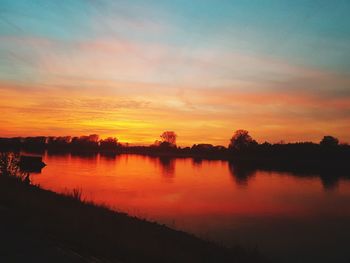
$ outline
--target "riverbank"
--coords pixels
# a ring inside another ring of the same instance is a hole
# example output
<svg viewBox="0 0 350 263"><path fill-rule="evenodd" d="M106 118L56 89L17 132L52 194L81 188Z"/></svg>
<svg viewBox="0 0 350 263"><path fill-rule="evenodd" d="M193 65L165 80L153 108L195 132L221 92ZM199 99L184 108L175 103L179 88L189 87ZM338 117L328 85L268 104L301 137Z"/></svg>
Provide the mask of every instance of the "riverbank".
<svg viewBox="0 0 350 263"><path fill-rule="evenodd" d="M132 217L122 213L114 212L104 207L81 201L78 194L67 196L60 195L53 192L41 189L36 186L26 185L13 178L0 177L0 208L1 212L0 223L3 229L4 236L1 240L0 252L0 261L7 262L22 262L24 258L26 262L43 262L51 258L50 262L187 262L264 262L255 251L248 251L240 247L228 249L213 243L205 241L183 232L173 230L165 226Z"/></svg>

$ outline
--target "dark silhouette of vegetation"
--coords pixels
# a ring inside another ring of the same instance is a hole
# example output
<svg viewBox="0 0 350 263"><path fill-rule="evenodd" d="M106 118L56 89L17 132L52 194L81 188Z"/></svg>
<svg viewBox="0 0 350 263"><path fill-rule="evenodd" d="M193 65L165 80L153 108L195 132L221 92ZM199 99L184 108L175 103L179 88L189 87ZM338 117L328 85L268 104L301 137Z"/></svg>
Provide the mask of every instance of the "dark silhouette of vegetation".
<svg viewBox="0 0 350 263"><path fill-rule="evenodd" d="M78 201L83 201L82 196L82 189L78 188L74 188L71 192L67 194L69 196Z"/></svg>
<svg viewBox="0 0 350 263"><path fill-rule="evenodd" d="M169 145L176 146L176 142L177 134L176 136L175 132L171 131L166 131L161 135L160 136L161 138L163 143L168 143Z"/></svg>
<svg viewBox="0 0 350 263"><path fill-rule="evenodd" d="M103 151L113 151L117 149L119 145L118 144L118 139L114 137L108 137L108 138L101 140L100 141L100 149Z"/></svg>
<svg viewBox="0 0 350 263"><path fill-rule="evenodd" d="M332 136L324 136L322 140L320 141L320 145L327 147L331 147L338 146L339 144L339 140L336 138Z"/></svg>
<svg viewBox="0 0 350 263"><path fill-rule="evenodd" d="M2 152L4 153L0 153L0 176L3 177L10 177L19 180L23 182L29 182L29 173L20 169L20 155L16 153L8 152Z"/></svg>
<svg viewBox="0 0 350 263"><path fill-rule="evenodd" d="M172 131L164 131L160 136L161 140L156 140L152 146L151 144L153 151L163 152L168 151L173 151L177 148L176 145L176 141L177 135Z"/></svg>
<svg viewBox="0 0 350 263"><path fill-rule="evenodd" d="M100 152L107 156L113 157L117 154L124 153L142 154L158 156L179 157L185 157L227 160L244 163L250 163L251 166L263 168L289 169L299 169L324 170L324 166L331 166L338 169L348 169L347 163L350 158L350 146L346 144L339 144L339 140L332 136L326 136L321 140L319 144L310 142L284 143L278 143L272 144L267 142L261 143L256 142L249 134L247 130L237 130L230 139L228 148L220 145L202 144L195 144L191 147L180 147L176 145L177 134L172 131L165 131L160 136L161 140L158 140L153 144L149 146L133 146L119 143L117 138L110 137L105 139L99 139L98 135L94 134L87 136L73 137L69 136L55 137L30 137L0 138L0 151L6 151L10 150L19 152L21 150L42 153L46 150L50 153L70 152L73 154L77 154L88 157Z"/></svg>
<svg viewBox="0 0 350 263"><path fill-rule="evenodd" d="M73 137L71 143L71 147L76 151L94 151L98 150L99 146L99 136L95 134L94 134L87 136Z"/></svg>
<svg viewBox="0 0 350 263"><path fill-rule="evenodd" d="M244 151L252 148L253 147L258 145L258 143L250 136L248 131L244 130L237 130L232 137L230 141L230 143L228 147L230 150L237 151Z"/></svg>
<svg viewBox="0 0 350 263"><path fill-rule="evenodd" d="M223 154L226 152L226 148L223 146L214 146L211 144L194 144L190 149L189 147L189 152L195 153L198 154L212 155L215 154Z"/></svg>
<svg viewBox="0 0 350 263"><path fill-rule="evenodd" d="M195 144L191 147L180 147L176 145L177 134L172 131L166 131L160 135L161 139L149 146L133 146L119 143L117 138L110 137L102 140L95 134L87 136L73 137L69 136L55 137L30 137L0 138L0 152L5 151L19 152L23 150L43 154L46 149L51 154L62 154L69 153L92 160L99 153L107 158L113 159L119 154L139 154L159 157L159 162L162 166L165 175L169 177L173 176L175 169L171 158L185 158L189 157L194 159L194 163L199 164L201 159L229 160L229 168L237 183L245 186L257 169L270 171L289 172L299 176L319 176L326 190L330 190L336 187L340 178L349 178L350 145L340 144L338 139L330 135L324 136L320 143L307 142L287 143L282 142L273 144L267 142L257 143L246 130L237 130L230 139L228 147L209 144Z"/></svg>
<svg viewBox="0 0 350 263"><path fill-rule="evenodd" d="M72 141L72 137L70 136L63 136L59 137L48 137L46 141L47 145L51 147L52 148L59 149L63 149L67 147Z"/></svg>

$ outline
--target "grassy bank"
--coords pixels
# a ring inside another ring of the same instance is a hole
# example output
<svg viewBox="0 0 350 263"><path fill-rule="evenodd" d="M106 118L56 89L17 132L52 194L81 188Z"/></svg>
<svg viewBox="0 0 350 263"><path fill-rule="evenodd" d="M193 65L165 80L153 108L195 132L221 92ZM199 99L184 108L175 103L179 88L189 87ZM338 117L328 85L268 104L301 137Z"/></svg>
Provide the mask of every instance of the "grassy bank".
<svg viewBox="0 0 350 263"><path fill-rule="evenodd" d="M256 252L245 250L239 247L228 249L212 243L204 241L186 233L170 229L165 226L138 219L122 213L116 213L106 208L83 202L72 196L65 196L41 189L35 186L27 185L14 178L0 177L0 209L1 213L0 224L4 234L0 242L0 262L17 262L13 259L19 258L18 262L23 262L19 254L28 261L44 262L48 258L52 258L51 262L188 262L264 262Z"/></svg>

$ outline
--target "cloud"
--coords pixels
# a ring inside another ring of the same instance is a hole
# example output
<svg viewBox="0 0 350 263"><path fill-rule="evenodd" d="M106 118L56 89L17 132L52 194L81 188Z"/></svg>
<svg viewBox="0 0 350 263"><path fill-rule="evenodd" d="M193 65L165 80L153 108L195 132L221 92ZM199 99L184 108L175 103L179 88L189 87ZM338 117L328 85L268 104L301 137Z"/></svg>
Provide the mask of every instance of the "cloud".
<svg viewBox="0 0 350 263"><path fill-rule="evenodd" d="M2 38L5 46L26 44L26 50L20 50L19 55L26 57L28 52L35 51L28 56L35 73L32 81L1 81L0 86L3 95L0 101L0 106L7 114L0 119L13 129L12 134L30 133L34 135L38 132L49 135L68 134L86 132L101 132L102 136L112 135L117 132L123 133L121 139L133 142L151 143L164 130L173 129L180 135L179 140L184 145L194 142L210 142L224 145L234 129L243 128L249 129L258 140L275 140L280 139L295 140L304 138L318 141L321 134L332 133L349 141L347 123L350 119L350 94L348 89L350 82L349 76L319 69L295 65L270 57L244 54L204 48L193 50L162 44L142 43L125 39L106 38L69 42L38 38ZM7 129L6 134L12 131Z"/></svg>

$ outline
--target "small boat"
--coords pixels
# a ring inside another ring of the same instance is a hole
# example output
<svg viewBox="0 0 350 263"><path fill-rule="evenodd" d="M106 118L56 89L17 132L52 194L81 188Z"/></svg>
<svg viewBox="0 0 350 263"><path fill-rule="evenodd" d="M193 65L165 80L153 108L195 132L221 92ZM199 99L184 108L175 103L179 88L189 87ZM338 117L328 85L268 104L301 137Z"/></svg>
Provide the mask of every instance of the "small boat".
<svg viewBox="0 0 350 263"><path fill-rule="evenodd" d="M20 169L25 172L40 172L42 168L46 166L46 164L42 161L42 157L40 156L32 156L22 155L20 156L19 165Z"/></svg>

